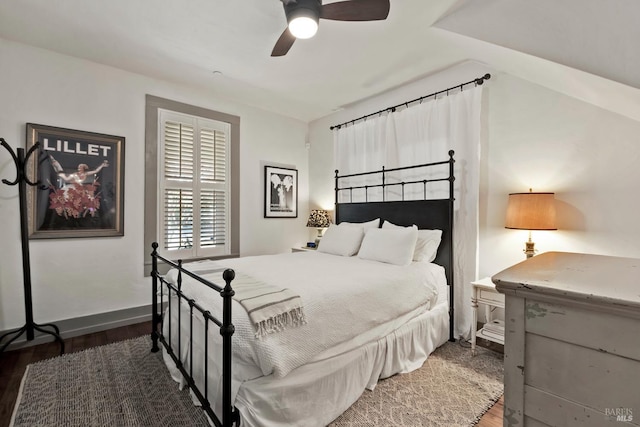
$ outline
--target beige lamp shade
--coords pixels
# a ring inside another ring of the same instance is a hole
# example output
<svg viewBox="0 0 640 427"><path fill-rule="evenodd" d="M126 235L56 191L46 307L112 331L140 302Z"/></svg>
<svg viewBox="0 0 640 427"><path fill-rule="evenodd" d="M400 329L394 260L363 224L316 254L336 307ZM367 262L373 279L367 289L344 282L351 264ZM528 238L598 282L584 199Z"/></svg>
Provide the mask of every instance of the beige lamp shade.
<svg viewBox="0 0 640 427"><path fill-rule="evenodd" d="M513 193L509 195L505 227L511 229L536 230L557 230L556 221L556 215L554 193L538 193L530 192L528 193Z"/></svg>

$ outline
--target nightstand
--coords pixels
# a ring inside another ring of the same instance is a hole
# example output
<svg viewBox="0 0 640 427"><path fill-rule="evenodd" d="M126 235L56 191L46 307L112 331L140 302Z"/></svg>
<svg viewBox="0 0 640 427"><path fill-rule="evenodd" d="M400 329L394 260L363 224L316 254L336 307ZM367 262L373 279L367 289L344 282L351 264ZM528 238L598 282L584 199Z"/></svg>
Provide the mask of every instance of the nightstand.
<svg viewBox="0 0 640 427"><path fill-rule="evenodd" d="M315 251L316 249L317 248L303 247L292 247L291 250L292 253L298 252L311 251Z"/></svg>
<svg viewBox="0 0 640 427"><path fill-rule="evenodd" d="M471 300L472 306L472 311L471 348L472 355L475 355L476 339L478 337L504 345L504 322L500 320L493 320L491 314L492 310L496 308L505 308L505 298L503 294L499 293L490 278L487 277L470 283L473 287ZM479 303L485 304L485 314L486 323L481 328L476 331L477 319L477 311Z"/></svg>

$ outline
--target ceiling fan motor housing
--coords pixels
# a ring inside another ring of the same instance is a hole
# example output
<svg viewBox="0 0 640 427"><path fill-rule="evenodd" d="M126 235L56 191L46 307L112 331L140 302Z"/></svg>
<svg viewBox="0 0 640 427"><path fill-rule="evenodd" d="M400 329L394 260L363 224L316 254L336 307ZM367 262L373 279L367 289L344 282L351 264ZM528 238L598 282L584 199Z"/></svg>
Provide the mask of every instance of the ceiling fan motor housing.
<svg viewBox="0 0 640 427"><path fill-rule="evenodd" d="M322 0L297 0L284 3L284 9L288 24L295 18L300 17L307 17L311 18L317 22L319 22L320 14L322 6Z"/></svg>

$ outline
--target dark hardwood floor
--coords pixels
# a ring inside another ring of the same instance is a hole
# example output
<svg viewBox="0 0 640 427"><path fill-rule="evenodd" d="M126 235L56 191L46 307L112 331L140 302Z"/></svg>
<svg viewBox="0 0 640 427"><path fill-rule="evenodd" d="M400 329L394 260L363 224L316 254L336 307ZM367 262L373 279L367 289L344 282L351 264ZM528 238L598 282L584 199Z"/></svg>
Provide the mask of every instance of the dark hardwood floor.
<svg viewBox="0 0 640 427"><path fill-rule="evenodd" d="M6 352L0 354L0 427L8 427L18 393L21 381L27 365L42 360L58 356L60 348L58 343L53 342ZM78 352L93 347L107 344L148 334L151 329L151 322L145 322L72 338L65 340L66 353ZM477 426L482 427L502 427L503 399L502 397L482 418ZM490 342L487 347L491 348Z"/></svg>

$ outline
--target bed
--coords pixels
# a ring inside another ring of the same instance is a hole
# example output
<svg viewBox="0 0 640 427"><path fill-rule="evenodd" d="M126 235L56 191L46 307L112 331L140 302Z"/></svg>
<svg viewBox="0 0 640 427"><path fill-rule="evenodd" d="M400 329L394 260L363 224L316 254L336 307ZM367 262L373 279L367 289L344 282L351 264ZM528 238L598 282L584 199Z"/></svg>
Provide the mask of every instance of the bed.
<svg viewBox="0 0 640 427"><path fill-rule="evenodd" d="M431 352L448 340L452 340L453 262L453 151L448 160L410 167L370 172L382 176L381 185L341 186L340 180L354 175L336 175L336 224L328 229L317 251L190 263L187 269L180 261L175 263L157 254L157 244L153 244L153 310L152 351L158 351L163 344L165 360L175 380L190 388L195 402L202 406L214 425L271 426L325 426L355 402L365 389L373 389L379 379L418 369ZM298 303L272 318L286 319L282 322L256 321L254 310L245 305L255 297L249 293L264 286L264 295L291 292L284 300ZM385 200L386 187L412 185L425 186L444 181L449 189L449 198L424 200ZM445 165L446 173L443 177L397 182L384 178L403 169L431 168ZM417 242L433 238L433 230L440 230L439 243L428 257L418 257ZM369 190L380 187L382 200L368 201ZM351 202L353 191L364 191L365 202ZM397 240L399 248L411 245L411 254L396 255L403 250L391 250ZM347 243L352 235L361 235L355 250ZM165 275L159 274L158 262L173 268ZM339 192L348 192L350 196L339 198Z"/></svg>

